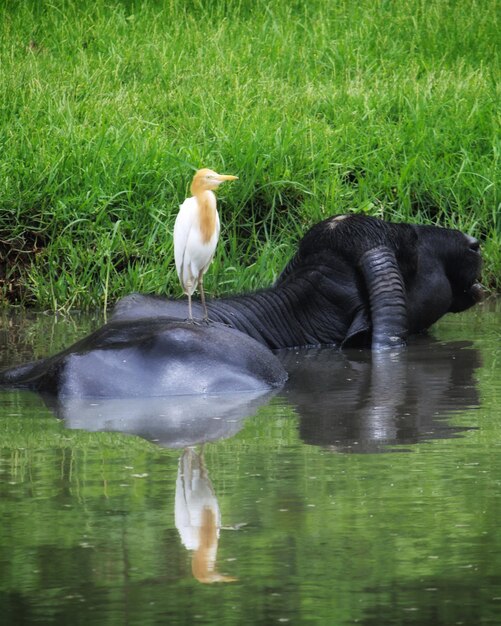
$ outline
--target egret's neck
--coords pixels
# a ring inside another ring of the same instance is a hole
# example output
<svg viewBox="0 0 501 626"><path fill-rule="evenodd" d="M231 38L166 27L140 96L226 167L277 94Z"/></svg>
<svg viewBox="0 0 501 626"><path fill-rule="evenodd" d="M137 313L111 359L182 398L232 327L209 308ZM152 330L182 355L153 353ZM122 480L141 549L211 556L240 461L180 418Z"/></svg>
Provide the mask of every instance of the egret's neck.
<svg viewBox="0 0 501 626"><path fill-rule="evenodd" d="M211 239L215 232L217 219L217 206L215 194L209 190L200 190L198 193L194 194L199 207L200 230L202 235L202 240L205 244Z"/></svg>

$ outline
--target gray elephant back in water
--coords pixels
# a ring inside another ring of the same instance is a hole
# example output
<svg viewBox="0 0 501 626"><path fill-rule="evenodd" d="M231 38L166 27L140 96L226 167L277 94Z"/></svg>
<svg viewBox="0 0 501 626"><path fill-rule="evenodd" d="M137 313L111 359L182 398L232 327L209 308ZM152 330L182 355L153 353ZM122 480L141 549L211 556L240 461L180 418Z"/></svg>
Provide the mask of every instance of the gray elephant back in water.
<svg viewBox="0 0 501 626"><path fill-rule="evenodd" d="M4 372L0 377L0 384L34 389L69 397L129 397L255 391L279 387L285 382L287 375L279 361L269 349L243 333L220 324L197 325L184 321L164 318L152 320L138 320L133 323L111 322L66 350L50 358Z"/></svg>

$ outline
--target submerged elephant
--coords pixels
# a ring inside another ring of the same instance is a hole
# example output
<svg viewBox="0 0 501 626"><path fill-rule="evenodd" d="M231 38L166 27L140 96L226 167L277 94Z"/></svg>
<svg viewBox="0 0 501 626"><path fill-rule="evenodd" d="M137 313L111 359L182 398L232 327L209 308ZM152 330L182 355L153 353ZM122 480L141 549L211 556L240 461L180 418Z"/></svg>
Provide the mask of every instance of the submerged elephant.
<svg viewBox="0 0 501 626"><path fill-rule="evenodd" d="M481 266L478 240L457 231L438 227L391 223L366 216L342 215L327 219L314 226L301 241L297 252L272 287L244 295L214 300L208 303L211 326L194 326L179 320L187 315L184 301L132 294L117 304L112 321L91 335L56 356L4 372L0 377L0 385L22 386L69 396L121 397L248 390L276 387L285 382L286 374L270 349L312 345L363 346L383 350L404 345L407 335L425 330L446 313L466 310L481 299L482 291L478 282ZM194 316L201 313L200 305L194 303Z"/></svg>

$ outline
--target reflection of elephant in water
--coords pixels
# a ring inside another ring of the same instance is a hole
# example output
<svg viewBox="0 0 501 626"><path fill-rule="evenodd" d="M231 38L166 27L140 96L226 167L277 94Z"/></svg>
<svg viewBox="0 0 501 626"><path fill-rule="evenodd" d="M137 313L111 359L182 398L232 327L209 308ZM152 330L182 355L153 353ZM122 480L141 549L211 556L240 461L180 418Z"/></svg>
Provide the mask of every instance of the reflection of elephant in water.
<svg viewBox="0 0 501 626"><path fill-rule="evenodd" d="M387 444L408 444L439 437L449 437L465 428L450 426L445 420L452 413L478 406L479 400L474 373L481 363L479 353L467 342L443 343L424 337L411 342L406 350L394 354L358 352L337 353L328 349L284 352L280 355L289 373L289 379L282 393L296 409L300 420L299 427L300 435L305 443L331 447L337 450L360 452L383 450Z"/></svg>
<svg viewBox="0 0 501 626"><path fill-rule="evenodd" d="M44 400L58 418L63 419L67 428L91 431L110 431L134 434L164 447L181 448L234 436L242 427L245 418L256 413L260 406L267 403L276 391L232 394L177 396L158 398L89 399L56 397L51 395L44 396Z"/></svg>
<svg viewBox="0 0 501 626"><path fill-rule="evenodd" d="M272 397L294 408L299 417L299 434L306 443L333 447L340 450L366 451L383 449L386 444L408 444L431 438L451 436L462 429L448 426L445 420L452 413L467 410L480 404L474 373L480 365L480 353L467 342L439 342L427 336L413 339L405 351L377 353L351 350L343 352L330 348L285 350L277 354L289 373L289 380L281 391L239 394L206 395L162 398L106 399L91 400L48 396L45 401L68 428L80 428L92 431L107 430L136 434L160 445L173 448L190 446L233 436L240 430L246 417L251 416Z"/></svg>
<svg viewBox="0 0 501 626"><path fill-rule="evenodd" d="M390 223L365 216L350 215L330 218L314 226L301 241L298 250L273 287L255 293L212 301L208 304L210 318L219 324L195 327L173 319L186 316L186 303L132 294L118 303L112 322L56 356L0 374L0 384L25 387L76 397L119 397L163 395L261 389L280 386L286 378L272 353L265 349L326 344L348 347L356 345L371 346L376 350L402 345L408 335L424 330L446 313L465 310L480 299L481 290L477 282L481 264L478 241L457 231L429 226ZM194 315L200 314L199 305L194 304Z"/></svg>
<svg viewBox="0 0 501 626"><path fill-rule="evenodd" d="M183 544L188 550L192 551L192 572L196 579L203 583L226 582L233 582L235 578L223 575L216 571L216 563L219 535L221 527L221 516L218 501L206 469L202 453L198 453L192 448L187 448L183 453L179 461L175 498L175 524Z"/></svg>

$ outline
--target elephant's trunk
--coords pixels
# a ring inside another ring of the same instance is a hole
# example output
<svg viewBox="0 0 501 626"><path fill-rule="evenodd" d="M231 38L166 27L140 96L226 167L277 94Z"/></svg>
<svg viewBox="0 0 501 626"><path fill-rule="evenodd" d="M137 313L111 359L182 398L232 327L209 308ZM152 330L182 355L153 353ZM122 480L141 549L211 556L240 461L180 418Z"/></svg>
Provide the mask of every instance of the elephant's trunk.
<svg viewBox="0 0 501 626"><path fill-rule="evenodd" d="M377 350L383 350L404 345L408 330L407 308L404 283L393 251L384 245L370 250L363 254L359 264L367 285L370 304L372 324L372 349Z"/></svg>

